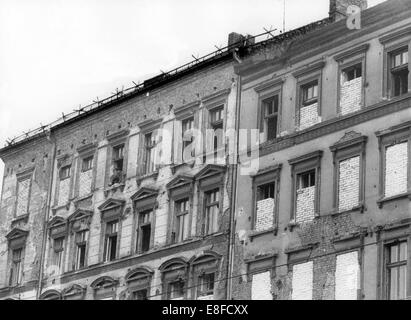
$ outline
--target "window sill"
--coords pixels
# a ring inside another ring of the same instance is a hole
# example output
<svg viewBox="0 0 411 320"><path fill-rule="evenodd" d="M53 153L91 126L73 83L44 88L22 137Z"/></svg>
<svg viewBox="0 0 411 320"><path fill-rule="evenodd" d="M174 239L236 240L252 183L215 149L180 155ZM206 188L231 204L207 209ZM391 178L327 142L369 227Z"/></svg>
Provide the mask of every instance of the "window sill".
<svg viewBox="0 0 411 320"><path fill-rule="evenodd" d="M55 212L61 209L65 209L68 210L70 205L70 202L66 202L68 203L61 205L57 205L52 208L52 211Z"/></svg>
<svg viewBox="0 0 411 320"><path fill-rule="evenodd" d="M159 174L159 173L158 169L157 171L144 175L137 177L136 180L138 185L141 185L142 181L144 181L144 180L152 178L152 179L156 180Z"/></svg>
<svg viewBox="0 0 411 320"><path fill-rule="evenodd" d="M330 215L335 216L341 215L352 212L360 211L360 213L364 213L365 209L365 204L360 204L350 209L338 210L337 209Z"/></svg>
<svg viewBox="0 0 411 320"><path fill-rule="evenodd" d="M411 193L410 191L408 192L397 195L389 197L384 197L378 200L377 199L377 204L380 209L383 208L384 204L387 202L389 202L405 198L409 198L407 199L411 200Z"/></svg>
<svg viewBox="0 0 411 320"><path fill-rule="evenodd" d="M270 234L272 234L275 236L277 235L278 229L277 227L273 227L271 228L266 230L260 231L256 231L254 230L250 232L249 237L249 238L252 243L255 238Z"/></svg>
<svg viewBox="0 0 411 320"><path fill-rule="evenodd" d="M93 194L94 193L89 193L89 194L79 197L77 197L74 201L77 205L77 201L78 202L89 199L90 198L92 198Z"/></svg>

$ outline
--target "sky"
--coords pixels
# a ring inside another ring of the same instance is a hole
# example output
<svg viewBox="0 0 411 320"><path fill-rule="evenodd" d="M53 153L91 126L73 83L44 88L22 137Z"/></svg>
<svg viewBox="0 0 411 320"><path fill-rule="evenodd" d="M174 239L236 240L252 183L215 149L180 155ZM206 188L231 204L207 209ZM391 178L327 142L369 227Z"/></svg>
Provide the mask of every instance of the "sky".
<svg viewBox="0 0 411 320"><path fill-rule="evenodd" d="M264 28L281 30L283 26L283 0L90 0L0 0L0 147L4 146L6 140L59 118L63 112L68 113L79 107L88 104L97 97L101 99L108 96L118 88L131 86L133 81L138 82L191 61L193 56L201 56L227 45L227 37L230 32L255 35L264 32ZM285 27L289 30L326 17L329 9L329 0L286 0ZM385 0L368 0L370 7ZM0 159L0 193L3 167Z"/></svg>

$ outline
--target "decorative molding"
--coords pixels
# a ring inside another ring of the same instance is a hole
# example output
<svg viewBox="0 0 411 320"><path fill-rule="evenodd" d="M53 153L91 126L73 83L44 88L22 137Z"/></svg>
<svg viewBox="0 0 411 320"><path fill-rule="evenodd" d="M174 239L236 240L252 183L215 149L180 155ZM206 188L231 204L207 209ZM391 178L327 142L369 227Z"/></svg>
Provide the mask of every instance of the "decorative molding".
<svg viewBox="0 0 411 320"><path fill-rule="evenodd" d="M314 72L323 69L325 65L326 64L324 60L321 59L321 60L310 64L309 66L305 66L300 68L296 71L291 74L296 78L296 79Z"/></svg>
<svg viewBox="0 0 411 320"><path fill-rule="evenodd" d="M221 101L218 100L225 100L230 92L231 90L231 88L227 88L229 89L224 89L212 94L202 98L201 100L204 105L213 104Z"/></svg>
<svg viewBox="0 0 411 320"><path fill-rule="evenodd" d="M380 37L379 39L380 43L384 45L388 43L396 40L403 37L410 36L411 36L411 26L407 26L407 27L400 30L395 30L397 31L387 33Z"/></svg>
<svg viewBox="0 0 411 320"><path fill-rule="evenodd" d="M356 55L358 55L363 54L367 52L371 44L367 43L350 49L338 54L334 56L334 59L338 62L340 62L348 58L350 58Z"/></svg>
<svg viewBox="0 0 411 320"><path fill-rule="evenodd" d="M129 129L124 129L119 131L118 131L107 136L106 139L111 143L116 143L117 141L118 140L125 139L129 133Z"/></svg>
<svg viewBox="0 0 411 320"><path fill-rule="evenodd" d="M254 87L254 90L258 93L270 88L275 89L283 85L284 81L285 81L284 78L276 78L264 82Z"/></svg>
<svg viewBox="0 0 411 320"><path fill-rule="evenodd" d="M138 123L138 126L143 134L148 133L155 130L159 128L163 120L163 118L160 118L155 120L151 119L145 120L141 122Z"/></svg>
<svg viewBox="0 0 411 320"><path fill-rule="evenodd" d="M295 158L294 158L288 161L291 166L297 165L297 164L315 159L318 161L322 157L323 153L322 149L314 152Z"/></svg>

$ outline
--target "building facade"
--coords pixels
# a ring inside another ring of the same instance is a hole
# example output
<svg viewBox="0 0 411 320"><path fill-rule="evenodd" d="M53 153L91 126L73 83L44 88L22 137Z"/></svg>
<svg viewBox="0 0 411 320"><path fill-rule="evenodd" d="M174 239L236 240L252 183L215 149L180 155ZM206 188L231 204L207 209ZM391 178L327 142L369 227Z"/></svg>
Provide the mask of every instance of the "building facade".
<svg viewBox="0 0 411 320"><path fill-rule="evenodd" d="M411 220L410 212L411 174L411 77L409 70L411 35L411 2L403 0L389 0L368 10L366 1L330 0L330 17L261 42L234 33L230 34L228 47L202 60L148 80L129 92L116 95L38 132L11 143L0 151L5 167L0 210L0 299L90 300L201 299L266 299L270 300L309 299L405 299L411 295ZM362 8L361 29L351 27L342 13L353 3Z"/></svg>
<svg viewBox="0 0 411 320"><path fill-rule="evenodd" d="M335 1L331 1L330 18L258 45L236 65L236 72L240 75L241 89L240 128L258 129L257 138L240 152L258 149L258 169L249 175L238 174L236 214L236 237L232 284L234 297L241 299L309 300L344 299L405 299L411 295L410 261L410 228L411 224L410 197L411 183L410 179L411 87L410 83L411 5L410 1L388 1L361 12L361 29L347 29L347 18L342 19L335 11ZM345 12L344 4L349 5L353 1L339 1L339 12ZM364 9L367 4L356 2Z"/></svg>

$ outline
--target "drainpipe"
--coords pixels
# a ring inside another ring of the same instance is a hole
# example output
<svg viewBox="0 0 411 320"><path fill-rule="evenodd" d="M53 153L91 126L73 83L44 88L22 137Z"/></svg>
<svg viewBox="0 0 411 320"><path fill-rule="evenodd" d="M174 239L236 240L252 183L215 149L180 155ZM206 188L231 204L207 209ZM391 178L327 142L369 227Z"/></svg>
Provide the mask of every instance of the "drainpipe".
<svg viewBox="0 0 411 320"><path fill-rule="evenodd" d="M39 300L41 293L42 289L43 273L45 256L45 252L47 239L47 228L46 226L49 219L50 206L51 202L51 198L53 182L54 170L56 155L56 142L52 140L51 135L51 131L50 136L46 138L53 144L52 148L51 171L49 181L48 191L44 217L43 222L43 235L41 247L41 253L39 267L39 277L36 296L36 299Z"/></svg>
<svg viewBox="0 0 411 320"><path fill-rule="evenodd" d="M241 96L241 76L237 75L237 92L235 120L236 140L234 153L235 155L235 164L233 164L232 177L232 188L231 207L230 232L228 252L228 261L227 284L227 300L232 300L232 279L234 267L234 257L235 249L234 251L235 241L235 229L236 225L235 220L236 207L237 193L237 178L239 155L238 156L239 142L239 131ZM234 58L236 54L234 51Z"/></svg>

